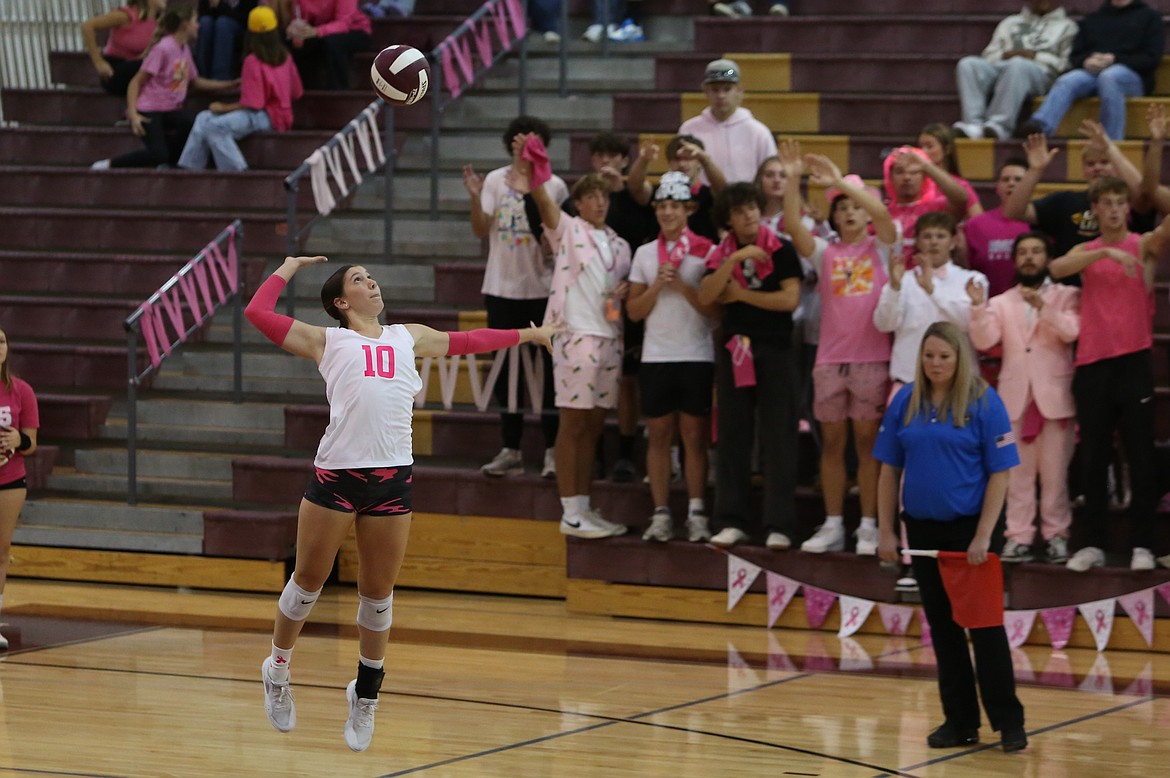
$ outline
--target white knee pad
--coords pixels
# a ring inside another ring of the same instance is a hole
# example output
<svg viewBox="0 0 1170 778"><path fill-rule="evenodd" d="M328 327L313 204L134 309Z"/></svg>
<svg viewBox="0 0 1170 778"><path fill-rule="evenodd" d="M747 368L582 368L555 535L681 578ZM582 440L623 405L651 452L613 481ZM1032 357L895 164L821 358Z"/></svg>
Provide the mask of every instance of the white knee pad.
<svg viewBox="0 0 1170 778"><path fill-rule="evenodd" d="M288 618L297 622L303 621L308 617L321 592L321 588L314 592L309 592L301 588L290 578L279 599L279 609Z"/></svg>
<svg viewBox="0 0 1170 778"><path fill-rule="evenodd" d="M393 592L389 597L379 600L372 599L360 594L356 621L359 626L374 632L381 632L390 630L392 623Z"/></svg>

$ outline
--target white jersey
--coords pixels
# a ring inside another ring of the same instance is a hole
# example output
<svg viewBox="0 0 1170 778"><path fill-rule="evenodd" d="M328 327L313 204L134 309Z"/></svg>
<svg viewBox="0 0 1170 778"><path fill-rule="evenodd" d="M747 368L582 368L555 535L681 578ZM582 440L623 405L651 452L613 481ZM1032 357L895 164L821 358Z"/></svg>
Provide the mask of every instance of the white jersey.
<svg viewBox="0 0 1170 778"><path fill-rule="evenodd" d="M330 421L319 446L313 465L323 469L365 468L413 464L412 421L414 398L423 385L415 365L414 339L403 324L383 326L380 338L369 338L348 329L333 327L326 329L326 344L318 368L326 383L326 394L330 409Z"/></svg>

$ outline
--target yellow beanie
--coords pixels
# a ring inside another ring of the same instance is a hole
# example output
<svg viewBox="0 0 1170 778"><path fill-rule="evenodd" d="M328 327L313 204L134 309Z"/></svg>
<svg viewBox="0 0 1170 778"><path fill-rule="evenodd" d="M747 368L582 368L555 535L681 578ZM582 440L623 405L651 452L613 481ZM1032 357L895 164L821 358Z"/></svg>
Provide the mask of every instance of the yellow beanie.
<svg viewBox="0 0 1170 778"><path fill-rule="evenodd" d="M273 10L266 6L258 6L249 13L247 22L248 30L253 33L264 33L276 30L277 26L277 21L276 16Z"/></svg>

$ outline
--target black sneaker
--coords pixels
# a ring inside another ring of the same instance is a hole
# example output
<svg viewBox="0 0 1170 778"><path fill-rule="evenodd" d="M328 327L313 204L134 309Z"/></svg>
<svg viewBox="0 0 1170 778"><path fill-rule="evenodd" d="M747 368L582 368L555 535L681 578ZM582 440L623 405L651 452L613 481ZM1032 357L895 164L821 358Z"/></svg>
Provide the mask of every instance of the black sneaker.
<svg viewBox="0 0 1170 778"><path fill-rule="evenodd" d="M622 458L617 461L611 474L611 479L613 482L624 483L632 482L636 476L636 469L634 463L630 460L626 458Z"/></svg>
<svg viewBox="0 0 1170 778"><path fill-rule="evenodd" d="M1022 726L1006 727L1001 731L1001 742L1004 753L1012 753L1020 751L1024 749L1028 746L1028 740L1026 732Z"/></svg>
<svg viewBox="0 0 1170 778"><path fill-rule="evenodd" d="M958 728L948 722L935 729L927 738L927 745L932 748L952 748L975 744L979 742L978 728Z"/></svg>
<svg viewBox="0 0 1170 778"><path fill-rule="evenodd" d="M1033 119L1028 119L1017 126L1013 133L1013 137L1019 139L1026 139L1029 135L1036 134L1048 135L1043 125L1039 122Z"/></svg>

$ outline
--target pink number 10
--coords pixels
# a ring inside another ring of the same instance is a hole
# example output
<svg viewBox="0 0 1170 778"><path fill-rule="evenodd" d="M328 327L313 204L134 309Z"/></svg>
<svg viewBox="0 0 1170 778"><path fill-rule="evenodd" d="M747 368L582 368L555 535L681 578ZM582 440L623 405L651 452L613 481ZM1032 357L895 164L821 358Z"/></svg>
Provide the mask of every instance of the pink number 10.
<svg viewBox="0 0 1170 778"><path fill-rule="evenodd" d="M376 351L369 345L362 344L362 348L365 354L365 370L364 375L368 377L377 376L385 378L394 378L394 355L393 348L389 346L377 346Z"/></svg>

